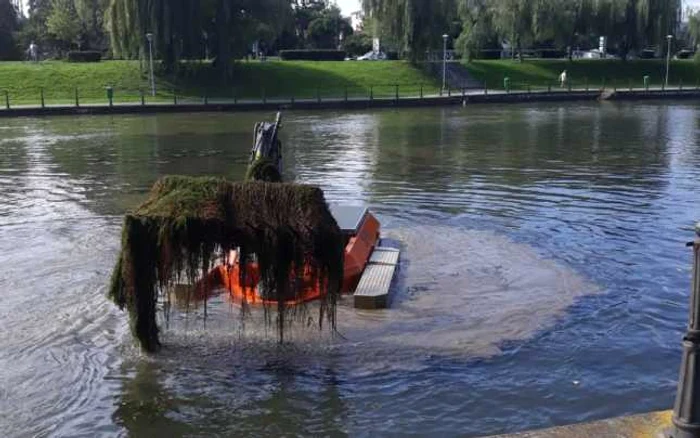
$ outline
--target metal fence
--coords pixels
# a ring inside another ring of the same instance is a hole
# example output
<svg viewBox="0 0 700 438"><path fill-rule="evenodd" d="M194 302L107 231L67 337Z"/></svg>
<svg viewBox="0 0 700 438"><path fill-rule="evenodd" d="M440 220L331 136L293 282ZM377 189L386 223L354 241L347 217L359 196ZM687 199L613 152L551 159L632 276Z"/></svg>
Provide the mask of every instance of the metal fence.
<svg viewBox="0 0 700 438"><path fill-rule="evenodd" d="M86 105L163 105L198 104L205 105L221 103L231 104L242 103L274 103L359 101L417 99L425 99L495 93L553 93L631 90L636 91L669 90L700 90L700 78L693 83L675 82L666 87L663 83L653 83L649 80L627 81L602 78L591 80L587 78L562 84L556 81L520 81L504 78L499 81L486 81L481 89L458 89L452 88L442 89L437 84L381 84L366 86L322 87L291 93L264 89L238 88L232 87L227 93L220 90L215 94L204 91L180 90L176 88L161 89L153 96L148 88L134 90L113 87L93 88L76 88L72 90L53 90L49 88L0 90L0 109L11 109L15 107L78 107Z"/></svg>

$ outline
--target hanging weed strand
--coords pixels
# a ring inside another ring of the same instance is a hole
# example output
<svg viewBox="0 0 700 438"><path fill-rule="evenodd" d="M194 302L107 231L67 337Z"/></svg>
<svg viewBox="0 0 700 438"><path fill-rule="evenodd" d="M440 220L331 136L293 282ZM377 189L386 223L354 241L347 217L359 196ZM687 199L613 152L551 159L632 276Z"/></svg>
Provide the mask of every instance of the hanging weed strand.
<svg viewBox="0 0 700 438"><path fill-rule="evenodd" d="M161 179L154 186L147 200L125 218L122 236L122 249L113 272L109 296L121 308L129 311L132 331L145 351L154 352L160 348L156 312L158 299L183 279L195 287L194 293L187 291L188 303L191 296L206 297L216 285L202 280L218 260L226 260L230 251L237 250L240 266L246 266L255 254L260 273L260 291L268 300L277 302L275 321L280 341L284 339L285 326L307 314L303 306L287 307L286 302L301 296L303 282L311 279L321 288L320 324L325 321L335 328L335 308L343 277L343 241L341 233L327 206L322 191L315 187L291 184L259 182L232 183L223 179L179 177L174 176ZM240 269L240 284L246 284L246 269ZM268 323L272 323L271 309L266 308Z"/></svg>

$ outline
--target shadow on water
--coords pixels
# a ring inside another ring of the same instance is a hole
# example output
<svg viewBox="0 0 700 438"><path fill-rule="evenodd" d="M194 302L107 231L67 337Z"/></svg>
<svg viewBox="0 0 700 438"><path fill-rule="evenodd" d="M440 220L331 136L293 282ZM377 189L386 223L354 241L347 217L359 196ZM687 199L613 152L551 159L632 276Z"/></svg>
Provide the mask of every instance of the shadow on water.
<svg viewBox="0 0 700 438"><path fill-rule="evenodd" d="M126 366L122 366L123 384L121 390L121 398L113 415L114 422L128 431L139 431L138 433L150 436L161 435L175 437L191 434L197 430L185 422L179 421L168 416L174 416L186 400L175 400L170 396L163 383L162 370L158 369L151 361L144 360L130 369Z"/></svg>
<svg viewBox="0 0 700 438"><path fill-rule="evenodd" d="M332 355L313 359L303 356L311 351L297 351L291 344L283 348L273 343L246 343L220 350L215 345L216 354L211 352L211 345L194 347L175 343L169 345L157 358L141 359L135 357L124 363L120 372L123 383L119 404L113 415L114 422L132 435L156 435L179 436L227 434L234 436L312 436L347 436L346 406L340 393L340 383L334 368Z"/></svg>

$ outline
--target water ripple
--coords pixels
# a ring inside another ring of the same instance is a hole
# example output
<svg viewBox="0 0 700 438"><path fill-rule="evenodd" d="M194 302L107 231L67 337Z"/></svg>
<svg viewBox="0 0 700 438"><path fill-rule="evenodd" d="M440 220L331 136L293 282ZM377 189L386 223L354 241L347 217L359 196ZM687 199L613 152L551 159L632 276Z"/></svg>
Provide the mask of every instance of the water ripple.
<svg viewBox="0 0 700 438"><path fill-rule="evenodd" d="M253 124L268 114L183 115L25 119L8 120L0 129L0 319L6 335L0 338L0 421L6 436L183 435L471 435L505 432L666 408L672 401L688 298L690 255L683 246L698 212L700 165L698 109L693 104L548 105L290 114L284 121L285 177L323 187L328 200L370 205L380 215L386 234L405 249L391 311L359 313L345 299L338 310L341 336L298 330L287 345L279 346L258 315L239 325L238 310L222 299L212 301L205 329L201 309L174 316L163 335L167 347L159 357L144 357L131 345L126 317L106 301L104 289L118 249L121 215L138 204L152 183L163 174L220 175L239 180L245 171Z"/></svg>

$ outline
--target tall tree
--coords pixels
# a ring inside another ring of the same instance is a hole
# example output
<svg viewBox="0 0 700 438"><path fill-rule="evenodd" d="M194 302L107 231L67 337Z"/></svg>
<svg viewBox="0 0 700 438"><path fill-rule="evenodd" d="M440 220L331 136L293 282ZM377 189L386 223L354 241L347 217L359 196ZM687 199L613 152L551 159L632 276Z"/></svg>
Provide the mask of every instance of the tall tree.
<svg viewBox="0 0 700 438"><path fill-rule="evenodd" d="M15 39L15 33L19 27L19 22L18 11L14 5L8 0L0 0L0 60L14 60L19 58L19 53Z"/></svg>
<svg viewBox="0 0 700 438"><path fill-rule="evenodd" d="M23 21L18 37L21 46L26 48L32 41L38 44L42 52L47 52L55 54L64 50L71 45L85 49L105 50L108 45L105 37L104 14L110 0L67 0L63 1L45 0L28 0L22 3L26 5L28 9L27 17ZM50 22L52 29L48 31ZM77 32L77 36L73 35Z"/></svg>
<svg viewBox="0 0 700 438"><path fill-rule="evenodd" d="M406 54L412 60L422 59L428 50L440 46L442 39L442 35L452 30L454 20L457 16L457 4L455 0L363 0L363 10L376 24L375 32L391 35L398 43L400 51Z"/></svg>
<svg viewBox="0 0 700 438"><path fill-rule="evenodd" d="M51 9L51 0L28 0L28 19L24 22L18 37L20 45L25 50L33 42L39 45L41 51L45 51L53 45L53 39L49 34L47 28L46 21Z"/></svg>
<svg viewBox="0 0 700 438"><path fill-rule="evenodd" d="M455 49L465 57L470 60L477 56L490 43L494 43L497 39L492 20L492 15L491 11L488 7L488 0L460 0L458 10L462 25L461 32L455 44Z"/></svg>
<svg viewBox="0 0 700 438"><path fill-rule="evenodd" d="M502 38L510 42L511 52L514 57L516 53L521 54L521 49L524 45L531 45L534 39L533 28L533 6L534 0L503 0L492 3L494 22L495 29Z"/></svg>
<svg viewBox="0 0 700 438"><path fill-rule="evenodd" d="M326 0L294 0L293 4L295 31L302 47L306 47L309 37L309 27L312 21L318 18L328 6Z"/></svg>
<svg viewBox="0 0 700 438"><path fill-rule="evenodd" d="M404 50L418 56L428 48L436 49L441 45L439 35L446 31L457 16L461 27L461 34L455 46L466 55L471 56L485 45L492 41L506 42L515 48L540 47L544 46L559 49L573 46L580 41L603 35L608 37L609 47L625 57L629 52L652 46L662 48L666 40L665 36L678 29L682 0L363 0L363 7L366 14L375 24L374 35L389 35L399 41Z"/></svg>
<svg viewBox="0 0 700 438"><path fill-rule="evenodd" d="M111 0L107 14L107 22L113 54L118 57L133 58L141 56L146 52L146 32L154 35L154 47L156 55L167 69L176 68L180 59L204 57L205 47L209 48L216 66L224 73L229 73L231 69L230 58L246 53L254 41L274 39L290 18L291 10L289 0Z"/></svg>
<svg viewBox="0 0 700 438"><path fill-rule="evenodd" d="M693 48L696 49L700 43L700 11L690 11L689 9L688 14L688 34L692 43Z"/></svg>
<svg viewBox="0 0 700 438"><path fill-rule="evenodd" d="M81 27L80 22L73 0L52 0L51 9L46 22L48 32L59 42L59 50L63 51L69 49L78 44L78 39L81 33Z"/></svg>
<svg viewBox="0 0 700 438"><path fill-rule="evenodd" d="M681 0L598 0L595 11L595 16L591 27L600 34L608 36L610 40L610 46L616 49L621 56L625 57L629 52L643 49L647 47L653 47L661 54L664 50L667 34L674 34L680 22L682 6Z"/></svg>
<svg viewBox="0 0 700 438"><path fill-rule="evenodd" d="M84 32L84 37L89 47L94 49L103 47L105 42L104 21L104 16L110 0L74 0L74 6Z"/></svg>
<svg viewBox="0 0 700 438"><path fill-rule="evenodd" d="M316 18L309 23L307 37L313 48L322 49L337 49L340 44L341 35L346 36L354 33L349 19L342 17L340 9L336 6L332 6L321 11Z"/></svg>

